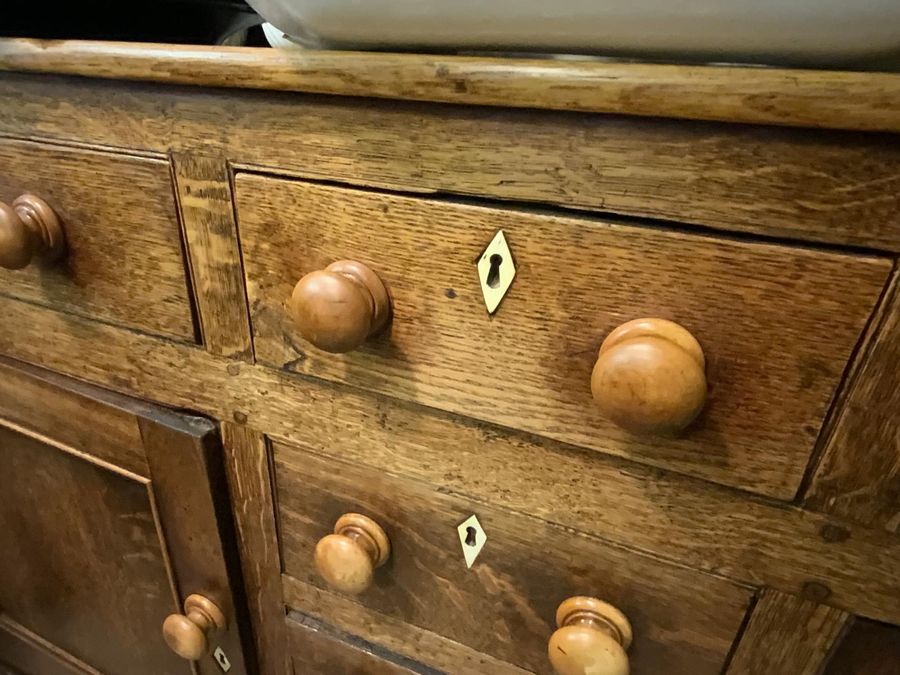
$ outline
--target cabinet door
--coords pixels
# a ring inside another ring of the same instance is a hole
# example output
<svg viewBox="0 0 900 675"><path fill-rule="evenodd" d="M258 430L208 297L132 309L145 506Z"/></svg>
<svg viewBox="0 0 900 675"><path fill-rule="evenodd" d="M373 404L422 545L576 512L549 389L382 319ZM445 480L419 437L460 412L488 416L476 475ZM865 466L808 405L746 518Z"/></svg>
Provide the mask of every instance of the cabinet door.
<svg viewBox="0 0 900 675"><path fill-rule="evenodd" d="M247 672L242 638L246 633L234 592L240 587L217 426L207 419L183 415L99 389L0 357L0 663L29 675L84 673L112 675L185 675L242 674ZM177 656L167 645L162 628L167 616L184 612L184 599L196 593L222 610L225 628L203 626L196 613L174 623L194 649L205 640L206 652L194 663Z"/></svg>

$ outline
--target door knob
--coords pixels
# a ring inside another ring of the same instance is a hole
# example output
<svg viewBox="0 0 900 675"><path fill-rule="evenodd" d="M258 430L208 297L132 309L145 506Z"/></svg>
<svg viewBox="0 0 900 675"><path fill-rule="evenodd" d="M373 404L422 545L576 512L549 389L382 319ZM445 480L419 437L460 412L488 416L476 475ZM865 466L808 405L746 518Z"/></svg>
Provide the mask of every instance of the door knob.
<svg viewBox="0 0 900 675"><path fill-rule="evenodd" d="M548 644L548 656L557 675L629 675L629 665L627 652L632 640L632 628L624 614L612 605L592 597L573 597L564 601L557 610L556 619L558 628L551 637Z"/></svg>
<svg viewBox="0 0 900 675"><path fill-rule="evenodd" d="M36 258L51 260L60 255L64 247L64 235L57 215L45 201L31 194L23 194L14 200L11 206L0 201L0 267L11 270L21 269L27 266Z"/></svg>
<svg viewBox="0 0 900 675"><path fill-rule="evenodd" d="M227 629L227 623L223 612L217 605L203 596L194 594L187 597L184 603L184 614L173 614L167 617L163 624L163 633L165 641L173 652L182 658L193 661L201 659L209 650L209 638L213 633Z"/></svg>
<svg viewBox="0 0 900 675"><path fill-rule="evenodd" d="M364 591L371 585L374 571L378 567L384 564L390 556L390 542L385 532L376 522L365 516L351 513L341 516L335 524L334 533L325 537L318 542L315 549L315 564L320 574L330 586L343 593L355 595Z"/></svg>
<svg viewBox="0 0 900 675"><path fill-rule="evenodd" d="M386 287L377 274L364 264L348 260L340 260L329 265L325 269L312 272L300 279L293 291L290 303L290 313L305 339L324 351L335 353L345 353L359 348L367 338L381 330L386 325L391 313L391 301Z"/></svg>
<svg viewBox="0 0 900 675"><path fill-rule="evenodd" d="M697 340L682 326L664 319L648 318L630 321L613 330L602 343L591 380L593 398L605 415L620 427L633 432L667 435L679 432L694 420L705 403L707 388L703 350Z"/></svg>

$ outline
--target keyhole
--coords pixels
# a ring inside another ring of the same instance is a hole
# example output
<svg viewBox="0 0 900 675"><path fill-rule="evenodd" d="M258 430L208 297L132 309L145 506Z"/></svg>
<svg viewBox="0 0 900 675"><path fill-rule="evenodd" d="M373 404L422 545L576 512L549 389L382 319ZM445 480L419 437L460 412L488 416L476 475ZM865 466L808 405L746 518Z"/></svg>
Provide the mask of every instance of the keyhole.
<svg viewBox="0 0 900 675"><path fill-rule="evenodd" d="M472 526L467 526L467 534L465 542L467 546L474 547L477 542L477 532L476 528Z"/></svg>
<svg viewBox="0 0 900 675"><path fill-rule="evenodd" d="M497 288L500 283L500 267L503 261L503 257L499 254L492 254L490 258L490 266L486 281L487 285L492 288Z"/></svg>

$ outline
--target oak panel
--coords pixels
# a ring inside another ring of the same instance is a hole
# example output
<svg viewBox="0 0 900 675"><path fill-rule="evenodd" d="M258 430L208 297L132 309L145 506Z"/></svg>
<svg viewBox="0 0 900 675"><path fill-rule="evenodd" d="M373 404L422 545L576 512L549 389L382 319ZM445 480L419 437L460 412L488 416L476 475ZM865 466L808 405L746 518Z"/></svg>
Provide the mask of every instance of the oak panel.
<svg viewBox="0 0 900 675"><path fill-rule="evenodd" d="M835 644L839 641L853 617L845 612L807 600L770 589L765 589L749 620L727 672L728 675L817 675L821 673Z"/></svg>
<svg viewBox="0 0 900 675"><path fill-rule="evenodd" d="M149 470L138 425L134 415L116 404L117 395L104 393L95 389L88 395L71 386L60 387L65 378L48 371L34 371L26 373L11 360L0 357L0 419L40 435L50 437L72 449L145 478L149 478Z"/></svg>
<svg viewBox="0 0 900 675"><path fill-rule="evenodd" d="M26 191L44 198L60 217L66 240L66 256L55 264L16 271L0 270L3 293L36 303L165 336L194 341L194 325L172 185L167 162L14 140L0 140L0 199L8 203Z"/></svg>
<svg viewBox="0 0 900 675"><path fill-rule="evenodd" d="M879 526L896 533L900 530L900 399L898 376L900 369L900 288L895 277L891 293L884 306L883 315L859 369L852 380L804 500L809 507L824 510L873 526Z"/></svg>
<svg viewBox="0 0 900 675"><path fill-rule="evenodd" d="M314 455L286 444L273 444L274 471L285 573L318 587L323 584L312 563L316 542L329 533L342 513L363 513L381 524L391 541L391 557L384 567L376 570L373 586L358 596L357 601L389 616L445 636L494 657L537 672L548 673L547 640L555 629L555 610L569 596L599 594L627 614L636 632L631 661L635 672L719 673L748 605L750 592L729 582L667 565L564 529L455 496L445 495L422 483L387 475L383 469L346 463ZM475 512L488 539L471 570L466 569L456 527ZM461 621L459 617L481 617L476 621Z"/></svg>
<svg viewBox="0 0 900 675"><path fill-rule="evenodd" d="M0 323L0 352L37 362L120 391L204 412L328 454L338 448L344 460L391 467L404 475L481 502L493 503L694 568L795 594L813 591L818 597L827 596L829 605L871 618L900 624L900 609L894 599L900 595L900 539L884 531L863 527L835 516L802 509L628 461L359 390L235 362L180 343L165 341L0 297L0 313L9 319Z"/></svg>
<svg viewBox="0 0 900 675"><path fill-rule="evenodd" d="M159 637L163 619L174 609L173 594L146 484L122 476L6 428L0 426L0 453L4 469L0 474L0 568L4 582L0 586L0 606L15 621L102 672L157 675L161 668L168 673L190 673L189 665L177 658Z"/></svg>
<svg viewBox="0 0 900 675"><path fill-rule="evenodd" d="M223 156L230 161L315 178L413 191L452 193L551 204L637 216L676 220L725 230L900 251L900 231L895 216L900 206L900 142L890 135L821 132L594 115L355 100L262 92L204 90L8 74L0 76L0 132L157 152L186 151Z"/></svg>
<svg viewBox="0 0 900 675"><path fill-rule="evenodd" d="M236 194L257 359L274 367L345 383L777 497L794 496L834 391L890 271L889 260L690 235L677 232L364 192L243 174L236 178ZM618 324L647 315L675 320L697 336L706 354L710 393L702 418L679 440L631 436L603 418L590 396L590 377L601 341ZM295 283L305 274L347 257L367 264L382 277L394 298L390 330L349 355L326 354L306 343L284 309ZM518 273L498 312L490 317L485 308L474 263L499 228L505 230Z"/></svg>
<svg viewBox="0 0 900 675"><path fill-rule="evenodd" d="M241 599L233 592L241 584L217 426L207 419L177 413L4 357L0 358L0 402L16 423L0 419L0 458L6 470L0 481L0 534L0 575L0 607L46 650L106 673L152 673L210 675L221 671L210 653L192 666L174 655L164 642L161 627L166 615L180 610L181 598L196 592L214 601L227 616L227 629L218 632L213 642L225 650L235 675L248 673L243 637L250 637ZM24 395L18 408L15 393ZM141 473L130 470L139 462ZM57 416L45 414L58 407Z"/></svg>
<svg viewBox="0 0 900 675"><path fill-rule="evenodd" d="M838 645L825 670L825 675L896 675L900 668L900 627L867 620L856 620Z"/></svg>
<svg viewBox="0 0 900 675"><path fill-rule="evenodd" d="M8 617L0 613L0 674L5 675L103 675L96 670L33 633ZM16 670L5 670L12 667Z"/></svg>

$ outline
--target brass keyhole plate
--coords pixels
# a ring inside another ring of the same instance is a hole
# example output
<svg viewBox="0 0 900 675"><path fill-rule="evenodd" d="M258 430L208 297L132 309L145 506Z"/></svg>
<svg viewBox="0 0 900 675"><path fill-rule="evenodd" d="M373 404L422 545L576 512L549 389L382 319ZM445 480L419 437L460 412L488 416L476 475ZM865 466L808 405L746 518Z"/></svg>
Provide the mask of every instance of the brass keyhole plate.
<svg viewBox="0 0 900 675"><path fill-rule="evenodd" d="M217 647L214 652L213 656L222 671L226 673L231 670L231 665L224 651L221 647Z"/></svg>
<svg viewBox="0 0 900 675"><path fill-rule="evenodd" d="M487 540L487 536L481 526L476 516L472 515L457 527L460 542L467 568L471 567L482 550Z"/></svg>
<svg viewBox="0 0 900 675"><path fill-rule="evenodd" d="M516 270L512 254L503 230L499 230L487 247L478 258L477 266L483 298L489 314L494 314L510 287L516 274Z"/></svg>

